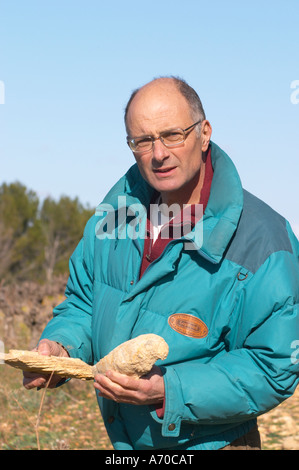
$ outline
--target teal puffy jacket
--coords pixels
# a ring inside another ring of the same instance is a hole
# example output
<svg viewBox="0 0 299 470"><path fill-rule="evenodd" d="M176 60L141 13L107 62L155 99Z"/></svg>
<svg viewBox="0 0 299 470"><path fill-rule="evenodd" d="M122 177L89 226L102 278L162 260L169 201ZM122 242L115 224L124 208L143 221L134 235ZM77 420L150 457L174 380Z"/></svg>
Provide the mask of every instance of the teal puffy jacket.
<svg viewBox="0 0 299 470"><path fill-rule="evenodd" d="M268 411L293 394L298 382L299 360L299 245L286 220L261 201L242 188L236 169L227 155L213 142L211 156L214 173L209 201L199 230L169 243L160 257L149 266L140 281L139 276L144 241L142 237L119 236L124 227L111 209L139 204L148 207L154 192L141 177L136 164L114 186L87 225L83 237L70 260L70 274L66 291L66 300L54 309L53 318L46 327L42 336L62 343L69 350L71 357L78 357L91 364L97 362L119 344L140 334L155 333L162 336L169 344L169 354L166 360L156 362L163 368L166 394L164 418L160 420L153 406L139 406L120 404L98 397L98 401L107 430L115 449L219 449L244 434L256 423L257 416ZM200 334L187 335L179 326L180 322L170 322L178 312L186 314ZM109 217L116 222L114 236L103 237L103 225L110 226ZM140 210L138 222L142 234L145 228L146 213ZM194 250L188 249L188 240L192 240ZM127 217L125 228L129 228L130 221Z"/></svg>

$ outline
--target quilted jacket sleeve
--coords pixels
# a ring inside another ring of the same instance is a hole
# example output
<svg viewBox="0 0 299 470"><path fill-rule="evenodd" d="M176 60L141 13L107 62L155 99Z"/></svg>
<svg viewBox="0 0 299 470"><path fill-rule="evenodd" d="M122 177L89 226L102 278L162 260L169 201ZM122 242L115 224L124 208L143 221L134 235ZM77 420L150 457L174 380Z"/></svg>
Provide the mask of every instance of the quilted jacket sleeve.
<svg viewBox="0 0 299 470"><path fill-rule="evenodd" d="M70 259L69 266L70 273L65 292L66 300L64 301L53 310L53 317L44 330L40 339L46 338L61 343L68 351L71 357L79 358L88 363L92 363L91 334L92 305L93 299L93 264L94 236L92 236L92 230L94 234L94 217L92 217L87 224L82 238Z"/></svg>

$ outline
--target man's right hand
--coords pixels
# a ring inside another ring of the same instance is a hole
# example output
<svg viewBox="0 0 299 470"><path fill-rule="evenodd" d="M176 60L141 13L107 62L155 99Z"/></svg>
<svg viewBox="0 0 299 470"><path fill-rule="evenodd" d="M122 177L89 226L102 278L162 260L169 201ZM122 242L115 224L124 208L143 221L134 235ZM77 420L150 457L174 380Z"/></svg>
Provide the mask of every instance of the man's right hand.
<svg viewBox="0 0 299 470"><path fill-rule="evenodd" d="M40 341L35 351L42 355L50 356L69 357L67 351L59 344L54 341L44 339ZM23 384L25 388L29 390L37 387L41 388L45 387L49 379L50 375L39 374L35 373L27 372L23 372ZM48 387L53 388L63 379L59 376L54 374Z"/></svg>

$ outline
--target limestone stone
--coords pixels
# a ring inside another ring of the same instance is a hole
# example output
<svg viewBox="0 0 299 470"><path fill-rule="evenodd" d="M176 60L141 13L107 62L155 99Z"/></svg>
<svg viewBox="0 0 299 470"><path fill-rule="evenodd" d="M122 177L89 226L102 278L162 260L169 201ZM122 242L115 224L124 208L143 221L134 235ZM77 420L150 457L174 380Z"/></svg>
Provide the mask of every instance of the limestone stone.
<svg viewBox="0 0 299 470"><path fill-rule="evenodd" d="M10 350L9 353L4 355L4 360L6 364L24 371L29 371L34 373L49 374L54 371L56 375L67 378L77 378L83 380L89 380L93 379L92 367L79 359L75 359L66 357L48 356L42 355L34 351Z"/></svg>
<svg viewBox="0 0 299 470"><path fill-rule="evenodd" d="M141 377L149 372L158 359L166 359L169 349L167 344L163 338L154 334L144 334L123 343L117 347L101 360L93 368L95 373L105 373L108 369L113 370L129 376Z"/></svg>
<svg viewBox="0 0 299 470"><path fill-rule="evenodd" d="M162 337L154 334L144 334L121 344L104 357L94 366L89 365L79 359L65 357L49 356L41 355L37 352L33 351L10 350L8 354L3 354L0 359L4 360L7 365L27 371L44 374L49 374L54 371L56 374L66 378L75 378L83 380L92 380L97 373L104 373L110 369L131 376L140 377L148 373L158 359L164 360L168 354L168 345Z"/></svg>

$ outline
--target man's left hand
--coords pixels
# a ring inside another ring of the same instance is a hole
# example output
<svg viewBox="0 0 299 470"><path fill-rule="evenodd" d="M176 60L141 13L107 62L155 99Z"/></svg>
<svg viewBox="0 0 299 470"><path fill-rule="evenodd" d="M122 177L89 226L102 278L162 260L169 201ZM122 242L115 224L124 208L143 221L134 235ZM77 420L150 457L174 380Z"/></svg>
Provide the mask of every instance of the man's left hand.
<svg viewBox="0 0 299 470"><path fill-rule="evenodd" d="M137 379L114 371L108 371L104 374L96 374L94 386L100 392L100 396L121 403L125 403L137 405L145 405L162 403L164 399L165 388L161 369L157 366L153 366L153 367L149 374Z"/></svg>

